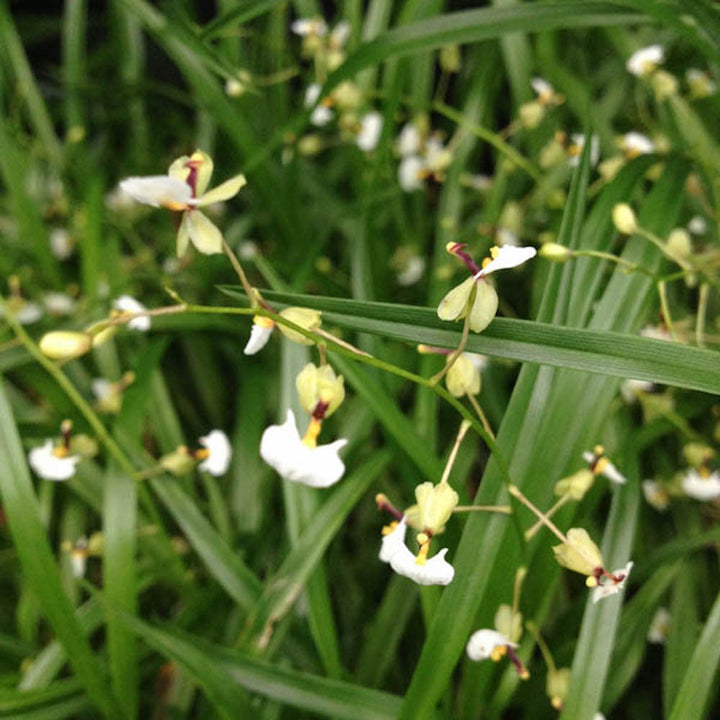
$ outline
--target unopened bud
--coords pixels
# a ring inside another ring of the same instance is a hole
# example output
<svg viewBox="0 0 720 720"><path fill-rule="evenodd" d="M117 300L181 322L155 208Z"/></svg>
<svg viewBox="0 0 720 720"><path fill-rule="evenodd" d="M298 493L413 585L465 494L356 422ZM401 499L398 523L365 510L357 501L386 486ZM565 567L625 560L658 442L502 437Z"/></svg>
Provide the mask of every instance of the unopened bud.
<svg viewBox="0 0 720 720"><path fill-rule="evenodd" d="M558 710L561 710L565 699L569 691L570 679L570 668L548 668L546 684L546 693L553 707Z"/></svg>
<svg viewBox="0 0 720 720"><path fill-rule="evenodd" d="M324 146L322 138L316 134L309 134L302 137L297 144L297 148L299 153L304 156L312 156L316 155L322 151Z"/></svg>
<svg viewBox="0 0 720 720"><path fill-rule="evenodd" d="M42 353L47 357L56 360L68 360L80 357L86 353L91 349L93 343L91 335L85 332L69 331L52 331L45 334L41 339L39 343L39 347Z"/></svg>
<svg viewBox="0 0 720 720"><path fill-rule="evenodd" d="M186 475L192 471L197 463L184 446L180 446L177 450L160 458L159 465L166 471L173 475L178 476Z"/></svg>
<svg viewBox="0 0 720 720"><path fill-rule="evenodd" d="M623 203L614 205L612 213L613 222L619 232L629 235L634 234L638 228L636 217L632 208L628 204Z"/></svg>
<svg viewBox="0 0 720 720"><path fill-rule="evenodd" d="M316 366L309 362L298 375L296 379L296 386L299 396L301 406L311 415L319 403L325 403L327 407L322 418L328 418L339 406L343 402L345 395L343 376L336 376L334 369L328 365Z"/></svg>
<svg viewBox="0 0 720 720"><path fill-rule="evenodd" d="M468 356L463 353L455 360L446 373L445 381L449 392L455 397L463 397L466 395L476 395L480 392L481 384L480 374L476 366Z"/></svg>
<svg viewBox="0 0 720 720"><path fill-rule="evenodd" d="M510 640L515 643L519 642L522 636L523 628L523 617L521 612L514 612L511 606L507 604L501 604L498 608L494 617L494 625L495 629Z"/></svg>
<svg viewBox="0 0 720 720"><path fill-rule="evenodd" d="M603 567L603 559L599 549L589 536L586 530L579 528L571 528L567 533L567 541L552 547L555 558L560 565L570 570L592 578L595 570Z"/></svg>
<svg viewBox="0 0 720 720"><path fill-rule="evenodd" d="M541 123L545 115L545 107L540 101L532 101L522 104L519 110L519 116L522 126L527 129L534 129Z"/></svg>
<svg viewBox="0 0 720 720"><path fill-rule="evenodd" d="M570 249L558 243L552 242L547 242L540 247L538 253L539 256L554 262L564 262L570 259L573 254Z"/></svg>
<svg viewBox="0 0 720 720"><path fill-rule="evenodd" d="M666 250L669 255L680 261L684 261L688 259L692 253L692 243L690 235L687 230L680 228L676 228L669 233L666 244Z"/></svg>
<svg viewBox="0 0 720 720"><path fill-rule="evenodd" d="M321 312L307 308L295 307L290 307L281 311L279 315L283 318L291 322L309 332L314 331L320 327L321 323ZM305 345L313 345L313 340L309 339L300 333L279 323L279 328L283 335L293 342Z"/></svg>
<svg viewBox="0 0 720 720"><path fill-rule="evenodd" d="M573 500L577 501L581 500L593 484L595 477L592 471L587 468L583 468L575 473L558 481L555 486L554 491L555 495L559 497L568 496Z"/></svg>
<svg viewBox="0 0 720 720"><path fill-rule="evenodd" d="M657 100L661 101L677 94L678 88L678 81L673 75L666 71L662 70L656 70L650 78L650 82L654 91Z"/></svg>

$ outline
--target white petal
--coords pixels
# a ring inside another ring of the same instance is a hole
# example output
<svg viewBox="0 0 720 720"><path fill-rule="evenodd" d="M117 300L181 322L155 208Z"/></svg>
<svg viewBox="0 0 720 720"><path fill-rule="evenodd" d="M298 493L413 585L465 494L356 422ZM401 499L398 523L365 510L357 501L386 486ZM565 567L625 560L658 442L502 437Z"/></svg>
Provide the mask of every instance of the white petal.
<svg viewBox="0 0 720 720"><path fill-rule="evenodd" d="M589 451L583 451L582 456L583 460L586 462L591 464L595 462L596 458L596 456L593 452Z"/></svg>
<svg viewBox="0 0 720 720"><path fill-rule="evenodd" d="M232 447L226 434L220 430L213 430L207 435L199 438L199 443L209 451L209 456L197 466L197 468L214 476L220 476L226 473L232 457Z"/></svg>
<svg viewBox="0 0 720 720"><path fill-rule="evenodd" d="M535 77L531 79L531 86L534 91L537 95L541 97L550 96L554 95L554 89L552 85L547 81L540 77Z"/></svg>
<svg viewBox="0 0 720 720"><path fill-rule="evenodd" d="M350 35L351 30L351 26L350 22L346 20L343 20L336 24L331 32L331 43L337 48L342 48L346 43Z"/></svg>
<svg viewBox="0 0 720 720"><path fill-rule="evenodd" d="M661 484L653 480L644 480L641 484L644 497L647 503L660 512L666 510L669 504L669 497Z"/></svg>
<svg viewBox="0 0 720 720"><path fill-rule="evenodd" d="M537 250L533 247L524 247L505 246L497 248L493 259L473 277L477 279L492 273L498 270L512 268L521 265L537 255Z"/></svg>
<svg viewBox="0 0 720 720"><path fill-rule="evenodd" d="M406 192L411 192L422 188L424 184L423 173L425 169L425 165L419 156L412 155L403 158L398 168L398 178L401 188Z"/></svg>
<svg viewBox="0 0 720 720"><path fill-rule="evenodd" d="M46 480L59 481L69 480L75 473L75 466L80 460L79 456L70 455L62 458L57 456L53 453L54 448L52 440L47 440L42 446L34 448L28 453L28 461L31 467L38 476Z"/></svg>
<svg viewBox="0 0 720 720"><path fill-rule="evenodd" d="M391 558L390 564L394 571L412 580L419 585L447 585L454 579L454 568L444 559L448 549L442 549L423 564L416 563L416 558L404 544Z"/></svg>
<svg viewBox="0 0 720 720"><path fill-rule="evenodd" d="M371 152L376 148L382 131L383 121L383 116L379 113L374 111L365 114L361 119L361 128L356 138L356 142L359 148L365 152Z"/></svg>
<svg viewBox="0 0 720 720"><path fill-rule="evenodd" d="M702 501L712 501L720 498L720 472L714 472L706 478L702 477L696 469L689 469L682 479L682 488L684 493L689 497Z"/></svg>
<svg viewBox="0 0 720 720"><path fill-rule="evenodd" d="M70 233L64 228L55 228L50 232L49 241L52 254L59 260L66 260L72 255L74 248L74 244Z"/></svg>
<svg viewBox="0 0 720 720"><path fill-rule="evenodd" d="M118 312L135 314L148 310L143 304L128 295L122 295L113 302L113 306ZM149 330L151 326L151 318L147 316L143 316L135 318L127 323L127 327L130 329L144 332Z"/></svg>
<svg viewBox="0 0 720 720"><path fill-rule="evenodd" d="M612 482L619 484L626 484L627 480L625 476L621 474L612 462L608 461L603 469L601 474Z"/></svg>
<svg viewBox="0 0 720 720"><path fill-rule="evenodd" d="M599 137L596 135L592 135L590 140L591 144L590 153L590 162L591 166L597 165L600 155L600 150ZM576 133L571 135L571 144L577 146L581 152L583 148L586 141L585 135ZM570 157L569 164L574 167L579 163L580 151L577 155Z"/></svg>
<svg viewBox="0 0 720 720"><path fill-rule="evenodd" d="M297 430L293 412L288 410L287 421L282 425L270 426L265 430L261 439L260 454L264 461L272 467L286 480L320 488L328 487L336 483L342 477L345 467L337 452L346 444L348 440L341 439L329 444L311 448L303 443Z"/></svg>
<svg viewBox="0 0 720 720"><path fill-rule="evenodd" d="M425 258L418 255L413 255L407 259L404 268L397 274L397 281L400 286L405 287L411 286L419 281L425 272L426 264Z"/></svg>
<svg viewBox="0 0 720 720"><path fill-rule="evenodd" d="M626 152L637 155L644 154L649 154L655 152L655 145L652 140L645 135L634 131L625 134L622 139L622 149Z"/></svg>
<svg viewBox="0 0 720 720"><path fill-rule="evenodd" d="M190 205L193 199L191 189L188 184L178 179L163 175L158 176L136 177L130 177L120 182L120 189L136 201L156 207L168 207L172 209L181 209Z"/></svg>
<svg viewBox="0 0 720 720"><path fill-rule="evenodd" d="M656 66L664 62L664 49L661 45L655 44L638 50L630 56L626 63L626 69L632 74L638 76L644 76Z"/></svg>
<svg viewBox="0 0 720 720"><path fill-rule="evenodd" d="M31 324L36 322L43 316L43 310L39 305L33 302L25 301L15 313L15 317L18 323L25 325Z"/></svg>
<svg viewBox="0 0 720 720"><path fill-rule="evenodd" d="M612 574L618 576L623 575L622 581L616 583L610 580L605 584L601 584L595 587L592 592L592 599L595 604L600 600L618 593L623 589L634 564L631 560L624 567L613 571Z"/></svg>
<svg viewBox="0 0 720 720"><path fill-rule="evenodd" d="M382 562L389 563L395 553L405 546L405 539L407 528L407 524L404 516L392 532L382 537L382 543L379 555L379 558Z"/></svg>
<svg viewBox="0 0 720 720"><path fill-rule="evenodd" d="M48 313L55 316L68 315L73 313L77 304L74 298L65 293L57 292L46 292L43 297L43 302Z"/></svg>
<svg viewBox="0 0 720 720"><path fill-rule="evenodd" d="M421 140L418 128L412 123L406 123L401 130L398 140L398 151L402 158L419 154Z"/></svg>
<svg viewBox="0 0 720 720"><path fill-rule="evenodd" d="M318 105L311 114L310 120L311 124L317 127L321 127L329 123L333 117L333 111L324 105Z"/></svg>
<svg viewBox="0 0 720 720"><path fill-rule="evenodd" d="M656 644L664 644L666 641L671 620L670 612L664 607L659 607L653 617L647 636L648 642Z"/></svg>
<svg viewBox="0 0 720 720"><path fill-rule="evenodd" d="M274 326L263 326L256 323L252 324L250 337L243 351L244 355L254 355L264 348L273 333Z"/></svg>
<svg viewBox="0 0 720 720"><path fill-rule="evenodd" d="M469 639L466 648L467 655L471 660L478 661L484 660L491 657L493 651L498 647L503 647L508 646L512 648L516 648L517 644L512 642L502 634L493 629L481 629L472 634Z"/></svg>
<svg viewBox="0 0 720 720"><path fill-rule="evenodd" d="M102 400L110 395L114 388L114 383L104 378L94 378L91 382L91 387L93 394L97 400Z"/></svg>
<svg viewBox="0 0 720 720"><path fill-rule="evenodd" d="M625 403L632 404L638 400L639 393L652 392L654 389L654 384L648 381L633 379L628 379L623 382L620 387L620 393L622 398Z"/></svg>

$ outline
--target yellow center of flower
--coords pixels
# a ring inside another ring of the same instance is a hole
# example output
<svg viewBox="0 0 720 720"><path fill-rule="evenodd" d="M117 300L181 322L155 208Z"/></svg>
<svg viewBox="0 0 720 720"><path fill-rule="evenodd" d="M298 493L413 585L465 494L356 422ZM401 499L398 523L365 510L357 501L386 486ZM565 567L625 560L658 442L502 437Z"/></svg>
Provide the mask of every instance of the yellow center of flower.
<svg viewBox="0 0 720 720"><path fill-rule="evenodd" d="M169 210L179 212L182 211L187 211L193 209L189 205L173 200L165 200L161 202L161 206Z"/></svg>
<svg viewBox="0 0 720 720"><path fill-rule="evenodd" d="M589 588L593 588L597 586L598 585L598 581L596 577L592 576L588 576L585 581L586 586Z"/></svg>
<svg viewBox="0 0 720 720"><path fill-rule="evenodd" d="M609 464L609 460L605 457L600 457L596 462L593 468L593 474L597 476L602 474L607 468Z"/></svg>
<svg viewBox="0 0 720 720"><path fill-rule="evenodd" d="M253 317L253 324L254 324L262 328L270 328L274 327L275 323L271 318L257 315Z"/></svg>
<svg viewBox="0 0 720 720"><path fill-rule="evenodd" d="M305 434L302 440L302 443L311 448L317 447L317 439L321 431L322 421L312 417Z"/></svg>
<svg viewBox="0 0 720 720"><path fill-rule="evenodd" d="M384 537L392 533L396 529L398 525L398 521L394 521L389 524L388 525L383 527L381 533Z"/></svg>
<svg viewBox="0 0 720 720"><path fill-rule="evenodd" d="M210 450L206 448L202 448L194 451L193 455L195 459L199 461L207 459L210 455Z"/></svg>
<svg viewBox="0 0 720 720"><path fill-rule="evenodd" d="M497 662L507 655L507 646L503 645L500 645L495 647L492 651L490 655L490 659L495 662Z"/></svg>
<svg viewBox="0 0 720 720"><path fill-rule="evenodd" d="M559 711L560 710L562 709L562 704L563 706L562 699L558 696L556 695L551 698L551 703L552 707Z"/></svg>
<svg viewBox="0 0 720 720"><path fill-rule="evenodd" d="M419 565L425 565L427 561L427 557L430 549L430 538L426 533L422 532L418 534L416 539L420 546L418 553L414 562Z"/></svg>
<svg viewBox="0 0 720 720"><path fill-rule="evenodd" d="M706 466L702 466L699 470L698 472L699 476L703 479L708 479L710 476L710 472L708 467Z"/></svg>
<svg viewBox="0 0 720 720"><path fill-rule="evenodd" d="M69 449L63 445L60 445L53 448L52 454L56 457L61 459L67 457L69 453Z"/></svg>

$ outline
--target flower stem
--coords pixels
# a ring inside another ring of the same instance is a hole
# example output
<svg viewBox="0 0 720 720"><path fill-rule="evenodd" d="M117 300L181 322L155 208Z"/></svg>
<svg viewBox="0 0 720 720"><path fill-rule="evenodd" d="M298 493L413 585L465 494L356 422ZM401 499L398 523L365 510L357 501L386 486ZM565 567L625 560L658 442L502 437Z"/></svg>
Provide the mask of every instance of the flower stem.
<svg viewBox="0 0 720 720"><path fill-rule="evenodd" d="M564 543L569 543L567 536L559 530L556 525L531 502L520 490L517 486L511 484L507 487L510 494L517 499L536 515L541 522L547 527Z"/></svg>
<svg viewBox="0 0 720 720"><path fill-rule="evenodd" d="M496 506L488 505L472 505L468 506L456 506L453 511L454 513L465 512L494 512L494 513L510 515L512 514L512 508L508 505L500 505Z"/></svg>
<svg viewBox="0 0 720 720"><path fill-rule="evenodd" d="M459 430L445 467L439 484L447 483L451 471L461 444L467 431L470 427L470 423L466 420L462 420Z"/></svg>
<svg viewBox="0 0 720 720"><path fill-rule="evenodd" d="M569 494L565 494L559 498L559 500L546 512L545 517L550 518L571 499ZM543 525L542 521L538 520L532 527L525 532L525 537L526 541L530 541Z"/></svg>
<svg viewBox="0 0 720 720"><path fill-rule="evenodd" d="M495 439L495 436L485 414L475 396L468 393L467 396L476 413L482 424L484 428L489 435Z"/></svg>

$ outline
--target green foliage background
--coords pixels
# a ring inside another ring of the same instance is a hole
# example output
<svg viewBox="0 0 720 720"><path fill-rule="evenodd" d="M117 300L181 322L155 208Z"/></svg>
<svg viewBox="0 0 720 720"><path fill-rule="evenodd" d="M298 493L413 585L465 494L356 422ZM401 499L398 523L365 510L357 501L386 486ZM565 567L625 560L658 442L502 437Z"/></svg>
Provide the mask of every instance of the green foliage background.
<svg viewBox="0 0 720 720"><path fill-rule="evenodd" d="M652 278L588 256L561 265L542 260L498 278L503 315L467 346L491 357L480 399L498 438L491 454L477 419L450 476L464 504L506 504L508 478L540 507L550 506L554 482L578 467L581 452L602 441L630 481L620 488L596 487L582 503L559 512L558 525L587 527L611 569L636 560L624 598L591 605L581 579L562 572L553 559L548 534L521 543L514 519L483 512L452 520L442 538L457 576L448 588L418 588L377 560L381 525L372 497L380 490L404 507L421 480L438 481L466 407L426 380L443 364L414 350L417 343L457 348L460 328L437 320L434 307L460 276L443 250L449 241L466 241L477 259L492 244L483 227L495 226L506 203L517 199L527 211L522 242L535 245L542 230L570 249L614 252L656 274L671 272L660 251L641 237L620 240L610 218L614 204L631 201L643 226L662 237L702 210L709 218L707 246L717 249L718 188L717 95L692 103L680 95L660 102L623 67L633 50L657 41L670 48L668 70L707 67L715 78L720 57L720 12L709 0L641 0L465 3L436 0L348 0L342 3L219 0L212 10L202 3L66 0L54 13L0 0L0 275L18 275L26 297L71 289L80 299L75 315L25 328L34 341L49 328L77 329L107 316L110 299L128 291L150 308L170 304L165 285L193 304L231 309L156 317L149 335L122 331L88 357L58 366L44 360L6 324L0 331L0 491L4 521L0 533L0 717L17 718L463 718L549 718L558 714L545 699L544 663L529 632L518 649L532 676L522 684L507 663L471 663L462 657L470 632L491 625L498 604L510 602L516 566L528 567L521 612L539 627L559 666L573 668L562 718L666 717L676 720L710 717L717 704L716 676L720 654L716 507L681 500L661 515L642 501L643 477L668 477L681 468L684 441L713 438L720 371L713 334L718 298L711 298L706 348L638 337L639 328L658 319L658 298ZM225 257L193 255L173 269L174 231L165 212L108 209L104 198L124 176L164 173L172 158L199 147L214 156L218 181L244 171L249 184L217 220L232 248L252 239L260 253L247 265L251 280L274 306L301 305L323 310L324 326L374 356L367 359L329 343L329 360L345 377L349 396L322 435L348 438L346 478L327 492L284 483L257 456L262 429L296 407L294 377L311 356L307 348L276 339L255 358L241 354L251 326L246 302ZM324 94L353 79L385 119L380 144L370 155L327 134L323 153L305 157L295 142L312 130L302 96L312 76L289 22L325 12L329 22L351 21L347 60L326 79ZM657 156L634 159L609 183L599 182L586 149L576 167L540 168L539 153L557 129L598 133L604 157L613 153L615 135L635 128L669 139L657 173ZM422 112L455 141L445 181L426 192L404 194L397 183L395 142L401 123ZM55 435L63 417L99 440L100 454L63 485L34 480L26 465L26 450ZM131 479L157 458L215 427L229 431L235 453L228 475ZM529 80L545 76L567 99L541 127L506 139L498 134L533 96ZM631 377L670 386L675 410L647 421L617 400L621 379ZM117 418L99 417L90 404L92 377L116 379L128 368L136 374ZM103 532L104 556L90 559L87 580L77 583L60 543L94 531ZM429 263L424 279L408 289L397 284L391 258L400 246L411 247ZM646 645L649 622L660 605L669 606L673 619L665 649ZM438 50L461 44L461 69L439 94ZM49 232L67 226L78 245L73 258L60 263L49 250ZM695 294L677 282L668 297L682 324L695 313ZM484 196L469 186L466 176L483 171L494 179ZM225 93L226 80L241 77L249 87L239 98ZM516 508L522 527L531 516Z"/></svg>

